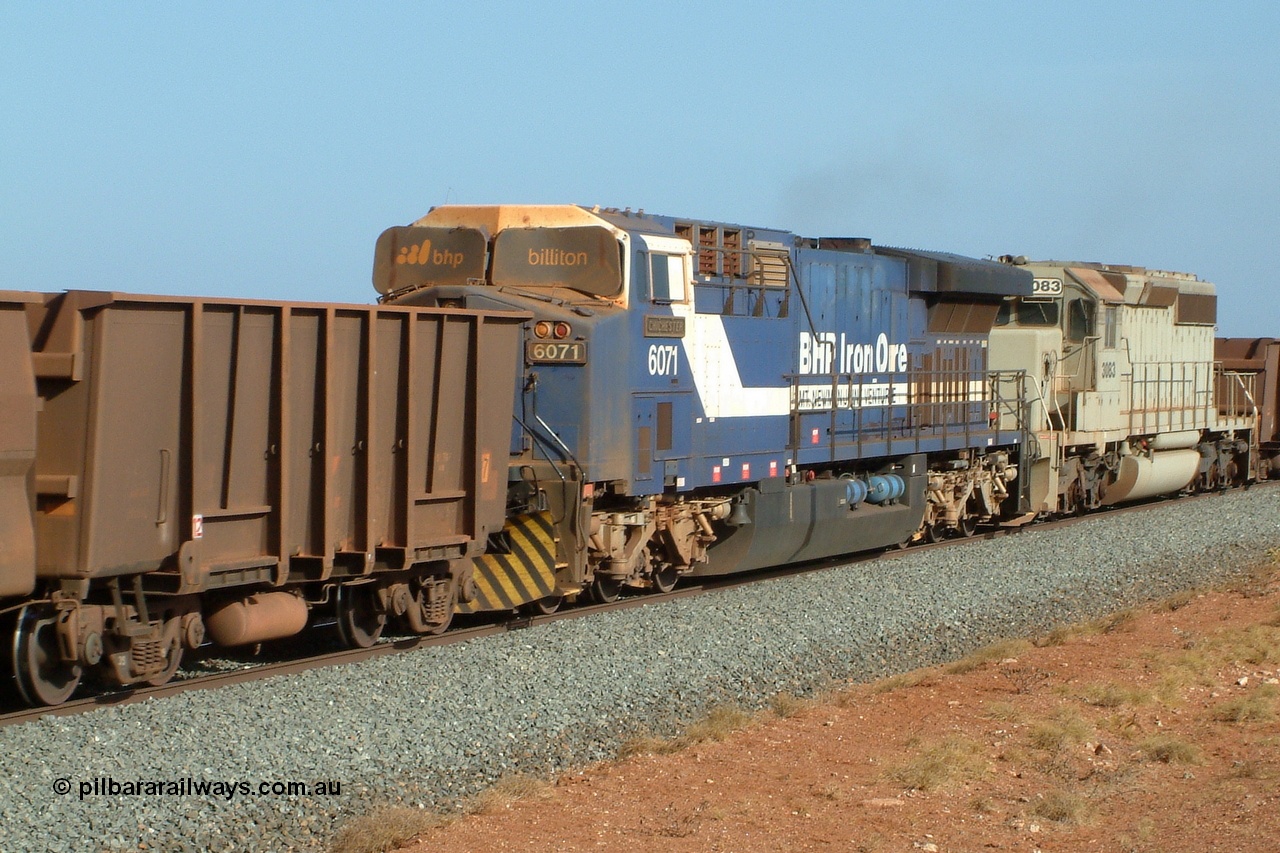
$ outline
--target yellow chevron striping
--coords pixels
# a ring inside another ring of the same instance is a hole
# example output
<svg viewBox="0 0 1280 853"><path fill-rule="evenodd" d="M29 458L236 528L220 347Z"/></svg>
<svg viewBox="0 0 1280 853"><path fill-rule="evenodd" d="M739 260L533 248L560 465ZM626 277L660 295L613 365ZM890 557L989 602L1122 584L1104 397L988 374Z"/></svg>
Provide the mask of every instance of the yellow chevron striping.
<svg viewBox="0 0 1280 853"><path fill-rule="evenodd" d="M487 556L477 560L475 570L476 598L471 604L473 610L507 609L514 606L510 598L505 597L496 582L497 574L505 574L507 568L501 564L499 556ZM472 612L467 609L461 612Z"/></svg>
<svg viewBox="0 0 1280 853"><path fill-rule="evenodd" d="M545 512L519 516L509 519L504 529L513 551L509 554L487 554L473 560L476 597L472 602L460 602L455 610L460 613L470 613L485 610L505 610L551 595L555 588L555 567L556 539L550 513Z"/></svg>
<svg viewBox="0 0 1280 853"><path fill-rule="evenodd" d="M495 592L500 599L510 602L510 606L515 606L525 601L518 580L519 562L506 555L495 557L490 577Z"/></svg>
<svg viewBox="0 0 1280 853"><path fill-rule="evenodd" d="M549 549L535 536L530 536L531 531L521 528L510 531L510 538L514 552L523 558L521 562L527 564L531 562L535 565L546 563L554 564L554 542Z"/></svg>
<svg viewBox="0 0 1280 853"><path fill-rule="evenodd" d="M477 595L475 602L459 604L458 612L474 612L480 610L509 609L544 596L536 591L536 584L531 584L535 590L530 592L520 583L522 566L509 555L487 555L475 561L475 575Z"/></svg>

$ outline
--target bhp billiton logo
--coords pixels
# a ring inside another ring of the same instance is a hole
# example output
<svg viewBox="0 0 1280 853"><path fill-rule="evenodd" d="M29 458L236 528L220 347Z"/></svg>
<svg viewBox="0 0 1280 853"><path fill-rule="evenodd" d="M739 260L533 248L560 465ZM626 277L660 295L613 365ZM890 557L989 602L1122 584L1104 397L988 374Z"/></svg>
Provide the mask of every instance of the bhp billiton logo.
<svg viewBox="0 0 1280 853"><path fill-rule="evenodd" d="M464 253L447 250L432 250L431 240L424 240L419 244L401 248L396 259L396 264L406 264L448 266L455 268L464 261Z"/></svg>

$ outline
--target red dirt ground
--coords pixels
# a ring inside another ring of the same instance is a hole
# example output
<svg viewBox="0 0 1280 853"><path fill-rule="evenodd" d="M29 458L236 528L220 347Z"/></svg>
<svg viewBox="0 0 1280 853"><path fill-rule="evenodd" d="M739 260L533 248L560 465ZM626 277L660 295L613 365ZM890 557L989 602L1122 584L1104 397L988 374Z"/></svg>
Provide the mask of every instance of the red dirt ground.
<svg viewBox="0 0 1280 853"><path fill-rule="evenodd" d="M513 798L496 798L478 812L429 831L401 850L405 853L470 853L474 851L797 851L1203 851L1280 850L1280 686L1280 584L1272 566L1234 589L1188 596L1032 644L1010 644L955 664L872 685L855 686L812 703L778 702L779 711L673 754L639 754L563 777Z"/></svg>

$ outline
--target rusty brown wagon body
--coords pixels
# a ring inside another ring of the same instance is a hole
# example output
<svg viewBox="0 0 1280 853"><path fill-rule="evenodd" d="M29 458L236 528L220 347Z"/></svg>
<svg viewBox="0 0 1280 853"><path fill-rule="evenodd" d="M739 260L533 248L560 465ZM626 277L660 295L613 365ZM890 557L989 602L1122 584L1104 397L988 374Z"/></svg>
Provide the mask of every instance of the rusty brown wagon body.
<svg viewBox="0 0 1280 853"><path fill-rule="evenodd" d="M9 534L0 557L0 589L7 595L40 594L18 618L16 654L24 695L38 701L58 700L83 669L101 663L121 683L168 678L182 648L200 644L206 630L224 645L260 641L299 630L313 604L333 602L344 637L359 646L374 640L391 611L422 631L438 627L469 592L471 559L504 523L514 378L523 316L510 312L140 296L112 293L70 292L36 297L0 293L4 363L20 365L0 385L0 395L14 403L0 425L0 497ZM34 516L16 509L34 504Z"/></svg>
<svg viewBox="0 0 1280 853"><path fill-rule="evenodd" d="M1261 448L1262 468L1260 476L1275 476L1280 474L1280 340L1269 338L1215 338L1215 360L1219 362L1223 371L1253 378L1247 400L1238 388L1229 386L1217 388L1217 398L1220 411L1225 415L1254 405L1258 420L1258 440Z"/></svg>
<svg viewBox="0 0 1280 853"><path fill-rule="evenodd" d="M0 291L0 599L30 594L35 588L35 536L33 518L32 480L36 451L36 421L38 400L28 340L25 313L27 306L40 301L38 294Z"/></svg>

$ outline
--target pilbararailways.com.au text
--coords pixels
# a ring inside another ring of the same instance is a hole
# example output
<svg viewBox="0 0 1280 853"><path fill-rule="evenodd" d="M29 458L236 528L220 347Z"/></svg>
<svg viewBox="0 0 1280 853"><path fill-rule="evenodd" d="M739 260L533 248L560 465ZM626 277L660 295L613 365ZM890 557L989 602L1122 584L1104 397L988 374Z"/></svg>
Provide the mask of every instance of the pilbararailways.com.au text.
<svg viewBox="0 0 1280 853"><path fill-rule="evenodd" d="M337 780L293 781L269 781L253 782L233 780L213 780L191 777L163 780L137 778L121 780L108 776L75 782L65 777L56 779L53 784L54 794L66 795L78 790L79 800L95 797L123 798L132 797L205 797L232 800L237 797L264 796L334 796L341 795L341 782Z"/></svg>

